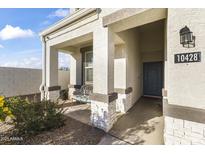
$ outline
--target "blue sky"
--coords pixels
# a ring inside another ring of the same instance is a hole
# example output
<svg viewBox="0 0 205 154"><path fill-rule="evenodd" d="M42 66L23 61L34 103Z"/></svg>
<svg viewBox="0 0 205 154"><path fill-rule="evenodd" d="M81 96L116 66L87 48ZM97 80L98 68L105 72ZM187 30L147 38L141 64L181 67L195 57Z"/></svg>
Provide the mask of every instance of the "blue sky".
<svg viewBox="0 0 205 154"><path fill-rule="evenodd" d="M40 38L38 34L41 31L69 14L69 9L46 9L48 8L42 9L5 9L1 8L0 11L0 66L9 67L37 68L41 68L41 59L42 55ZM64 67L69 66L69 59L68 55L60 53L59 56L59 67L63 66Z"/></svg>

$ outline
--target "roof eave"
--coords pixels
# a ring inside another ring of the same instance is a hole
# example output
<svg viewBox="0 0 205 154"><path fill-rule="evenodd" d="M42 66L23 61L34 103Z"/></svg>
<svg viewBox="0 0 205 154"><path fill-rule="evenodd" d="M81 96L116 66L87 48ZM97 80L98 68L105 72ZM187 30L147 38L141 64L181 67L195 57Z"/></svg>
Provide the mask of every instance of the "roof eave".
<svg viewBox="0 0 205 154"><path fill-rule="evenodd" d="M52 25L46 29L40 32L39 34L42 38L43 37L59 29L72 22L92 12L97 10L97 8L91 8L87 9L81 9L75 13L74 13L69 16L64 18L58 22Z"/></svg>

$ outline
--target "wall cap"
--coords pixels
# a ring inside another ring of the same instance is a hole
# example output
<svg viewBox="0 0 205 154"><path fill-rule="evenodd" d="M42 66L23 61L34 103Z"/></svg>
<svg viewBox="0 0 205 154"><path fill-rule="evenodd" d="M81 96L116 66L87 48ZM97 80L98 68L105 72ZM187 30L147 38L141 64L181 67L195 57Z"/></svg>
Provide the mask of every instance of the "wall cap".
<svg viewBox="0 0 205 154"><path fill-rule="evenodd" d="M122 94L128 94L132 92L133 90L133 88L131 87L129 87L125 89L121 88L116 88L113 90L117 93Z"/></svg>
<svg viewBox="0 0 205 154"><path fill-rule="evenodd" d="M118 94L115 92L107 94L93 93L90 95L90 99L93 101L96 101L108 103L112 102L118 98Z"/></svg>
<svg viewBox="0 0 205 154"><path fill-rule="evenodd" d="M59 85L55 86L46 87L47 91L56 91L61 89L61 86L57 86Z"/></svg>
<svg viewBox="0 0 205 154"><path fill-rule="evenodd" d="M163 115L165 116L169 116L174 118L186 120L200 123L204 123L205 125L205 109L201 109L189 107L184 106L176 105L169 104L167 99L163 99Z"/></svg>

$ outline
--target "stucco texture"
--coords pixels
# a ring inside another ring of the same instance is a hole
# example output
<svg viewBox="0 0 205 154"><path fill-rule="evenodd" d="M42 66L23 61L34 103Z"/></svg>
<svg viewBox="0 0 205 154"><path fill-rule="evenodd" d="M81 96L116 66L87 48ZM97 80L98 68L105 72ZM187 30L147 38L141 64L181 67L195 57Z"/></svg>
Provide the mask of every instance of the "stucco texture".
<svg viewBox="0 0 205 154"><path fill-rule="evenodd" d="M40 93L39 88L42 81L41 79L42 75L42 71L39 69L34 69L18 68L14 68L0 67L0 93L6 96L6 97L22 95L26 95L31 94ZM69 71L59 71L59 85L62 86L62 89L68 88L67 87L69 83Z"/></svg>
<svg viewBox="0 0 205 154"><path fill-rule="evenodd" d="M204 53L205 43L204 45L205 37L205 28L204 30L205 22L205 9L168 9L167 32L167 67L166 65L167 73L166 85L167 89L168 101L170 104L174 104L178 105L205 109L205 97L204 93L205 83L205 64ZM184 48L180 43L180 38L179 33L180 29L184 27L186 24L196 37L196 44L195 48ZM174 54L182 53L186 53L188 52L201 52L201 62L190 63L186 63L174 64Z"/></svg>

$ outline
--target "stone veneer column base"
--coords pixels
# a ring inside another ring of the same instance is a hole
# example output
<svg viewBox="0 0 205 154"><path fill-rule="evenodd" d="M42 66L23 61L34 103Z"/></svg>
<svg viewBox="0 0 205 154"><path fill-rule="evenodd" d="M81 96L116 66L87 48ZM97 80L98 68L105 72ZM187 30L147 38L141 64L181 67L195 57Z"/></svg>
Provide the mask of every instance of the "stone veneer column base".
<svg viewBox="0 0 205 154"><path fill-rule="evenodd" d="M47 100L56 101L58 99L60 95L60 91L61 87L59 86L53 86L51 87L47 87L46 90L46 98Z"/></svg>
<svg viewBox="0 0 205 154"><path fill-rule="evenodd" d="M164 127L165 125L164 132L164 141L166 145L181 144L189 145L192 144L197 144L197 145L201 144L205 144L205 124L181 119L174 118L169 116L165 116L165 122Z"/></svg>
<svg viewBox="0 0 205 154"><path fill-rule="evenodd" d="M108 103L95 101L91 101L91 122L94 126L103 130L106 132L107 132L112 128L113 124L117 121L116 110L116 101L115 101Z"/></svg>
<svg viewBox="0 0 205 154"><path fill-rule="evenodd" d="M47 94L47 99L53 101L55 101L59 98L60 94L60 90L56 90L58 91L49 91Z"/></svg>
<svg viewBox="0 0 205 154"><path fill-rule="evenodd" d="M187 144L185 145L194 144L205 144L205 110L203 109L194 108L183 106L176 105L168 103L168 99L164 98L163 99L163 105L164 125L164 143L167 144Z"/></svg>
<svg viewBox="0 0 205 154"><path fill-rule="evenodd" d="M132 88L130 87L126 89L115 89L115 90L118 94L118 99L116 101L116 111L121 113L125 113L133 106L132 97Z"/></svg>
<svg viewBox="0 0 205 154"><path fill-rule="evenodd" d="M76 91L75 88L69 88L68 93L69 100L70 99L74 98L73 97L73 93Z"/></svg>
<svg viewBox="0 0 205 154"><path fill-rule="evenodd" d="M68 93L69 99L72 99L74 94L76 91L77 90L79 90L80 89L82 85L68 85L68 90L69 88Z"/></svg>
<svg viewBox="0 0 205 154"><path fill-rule="evenodd" d="M117 120L116 105L117 93L112 93L107 95L103 94L99 94L95 93L90 96L91 102L91 121L92 125L105 131L106 132L107 132L111 129L113 125Z"/></svg>
<svg viewBox="0 0 205 154"><path fill-rule="evenodd" d="M118 94L118 99L116 101L116 111L121 113L125 113L133 106L132 99L132 93L128 93L130 94Z"/></svg>

